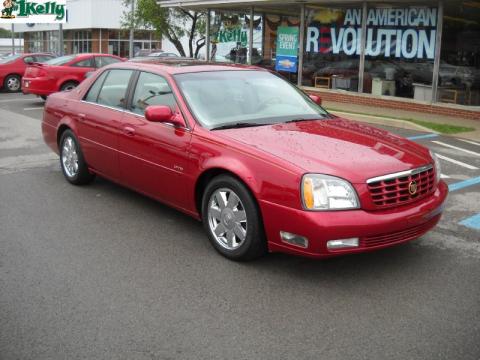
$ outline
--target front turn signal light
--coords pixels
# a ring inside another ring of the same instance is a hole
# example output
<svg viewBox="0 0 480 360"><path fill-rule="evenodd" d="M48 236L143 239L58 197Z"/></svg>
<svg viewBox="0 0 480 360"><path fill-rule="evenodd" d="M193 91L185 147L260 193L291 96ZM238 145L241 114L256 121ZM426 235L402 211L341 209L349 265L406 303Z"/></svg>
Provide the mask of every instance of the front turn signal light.
<svg viewBox="0 0 480 360"><path fill-rule="evenodd" d="M312 179L307 177L304 177L303 184L303 196L305 207L308 209L313 209L314 207L314 203L313 184Z"/></svg>

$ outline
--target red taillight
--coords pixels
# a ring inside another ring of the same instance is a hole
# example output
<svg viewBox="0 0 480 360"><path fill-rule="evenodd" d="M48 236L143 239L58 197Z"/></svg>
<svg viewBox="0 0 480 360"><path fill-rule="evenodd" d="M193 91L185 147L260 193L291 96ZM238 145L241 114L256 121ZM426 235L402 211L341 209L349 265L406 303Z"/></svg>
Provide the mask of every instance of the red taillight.
<svg viewBox="0 0 480 360"><path fill-rule="evenodd" d="M44 77L48 75L47 71L43 68L39 66L28 66L25 72L25 77L29 78Z"/></svg>

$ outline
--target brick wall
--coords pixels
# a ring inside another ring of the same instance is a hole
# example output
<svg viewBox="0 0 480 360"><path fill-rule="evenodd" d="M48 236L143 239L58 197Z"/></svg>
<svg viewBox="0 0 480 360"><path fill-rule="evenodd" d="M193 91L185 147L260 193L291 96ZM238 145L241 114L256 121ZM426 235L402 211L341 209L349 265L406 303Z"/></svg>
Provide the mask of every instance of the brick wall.
<svg viewBox="0 0 480 360"><path fill-rule="evenodd" d="M387 98L371 96L363 94L340 92L328 90L305 87L304 90L308 93L319 95L324 101L328 101L376 107L427 113L447 116L451 116L480 121L480 106L478 109L464 108L458 105L438 104L431 104L419 102L409 99Z"/></svg>

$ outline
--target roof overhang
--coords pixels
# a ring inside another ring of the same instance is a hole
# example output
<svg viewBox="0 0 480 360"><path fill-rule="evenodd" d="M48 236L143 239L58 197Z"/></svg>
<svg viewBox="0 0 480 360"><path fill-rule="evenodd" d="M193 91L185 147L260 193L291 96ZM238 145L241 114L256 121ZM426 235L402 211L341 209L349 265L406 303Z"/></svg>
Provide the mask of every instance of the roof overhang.
<svg viewBox="0 0 480 360"><path fill-rule="evenodd" d="M281 5L309 3L325 3L325 0L227 0L229 1L223 0L157 0L158 4L163 7L173 7L196 8L205 8L209 7L216 8L221 8L238 7L238 5L246 6L265 5ZM364 0L331 0L330 3L361 2Z"/></svg>

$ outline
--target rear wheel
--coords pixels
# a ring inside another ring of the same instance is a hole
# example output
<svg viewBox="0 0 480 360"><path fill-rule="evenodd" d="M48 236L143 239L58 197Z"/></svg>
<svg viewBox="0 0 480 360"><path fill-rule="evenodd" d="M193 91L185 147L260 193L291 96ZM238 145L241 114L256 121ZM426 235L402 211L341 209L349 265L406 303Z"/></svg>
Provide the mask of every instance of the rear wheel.
<svg viewBox="0 0 480 360"><path fill-rule="evenodd" d="M21 88L21 80L20 76L16 75L9 75L5 78L4 83L4 87L7 92L18 92Z"/></svg>
<svg viewBox="0 0 480 360"><path fill-rule="evenodd" d="M42 95L40 96L45 102L47 100L47 96L46 95Z"/></svg>
<svg viewBox="0 0 480 360"><path fill-rule="evenodd" d="M61 87L61 91L67 91L72 90L78 86L78 83L71 81L64 83Z"/></svg>
<svg viewBox="0 0 480 360"><path fill-rule="evenodd" d="M62 134L60 141L60 162L63 174L69 182L75 185L81 185L89 183L94 179L94 175L90 173L77 139L71 130L65 130Z"/></svg>
<svg viewBox="0 0 480 360"><path fill-rule="evenodd" d="M249 191L244 184L232 176L226 175L220 175L212 180L208 185L204 193L202 203L202 218L205 229L212 244L219 253L232 260L244 261L253 259L265 254L267 248L262 224L259 211L257 205Z"/></svg>

